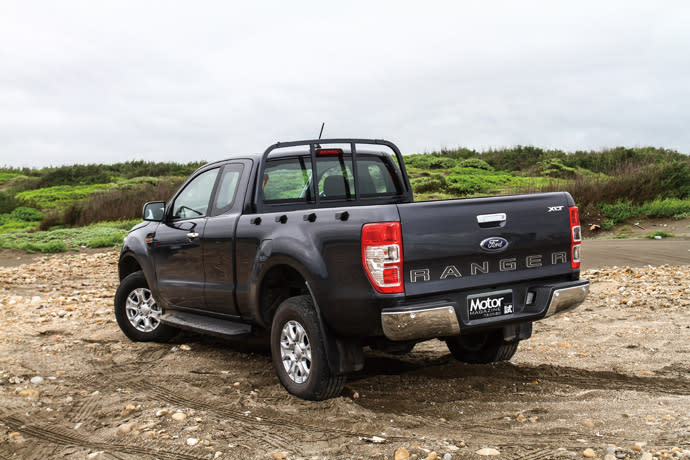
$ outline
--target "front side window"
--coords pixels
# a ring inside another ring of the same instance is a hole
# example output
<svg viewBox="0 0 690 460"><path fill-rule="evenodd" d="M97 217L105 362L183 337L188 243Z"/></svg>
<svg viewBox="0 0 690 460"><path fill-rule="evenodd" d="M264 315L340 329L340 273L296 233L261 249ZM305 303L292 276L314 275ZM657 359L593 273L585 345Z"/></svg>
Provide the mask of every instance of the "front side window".
<svg viewBox="0 0 690 460"><path fill-rule="evenodd" d="M172 219L184 219L200 217L207 215L210 199L218 172L218 167L200 174L191 181L176 198L173 205Z"/></svg>

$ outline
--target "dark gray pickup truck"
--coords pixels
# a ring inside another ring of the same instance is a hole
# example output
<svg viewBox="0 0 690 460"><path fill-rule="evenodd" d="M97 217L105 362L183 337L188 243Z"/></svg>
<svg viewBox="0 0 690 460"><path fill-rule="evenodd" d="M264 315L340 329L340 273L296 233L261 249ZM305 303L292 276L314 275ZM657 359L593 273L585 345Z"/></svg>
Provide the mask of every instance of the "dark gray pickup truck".
<svg viewBox="0 0 690 460"><path fill-rule="evenodd" d="M277 143L258 155L239 155L200 167L167 203L151 202L144 205L144 222L134 227L124 242L119 261L120 285L115 296L115 314L122 331L134 341L167 340L183 329L243 340L253 335L269 335L274 366L281 383L291 393L305 399L326 399L340 394L347 374L364 367L363 346L394 352L409 352L416 343L433 338L444 340L453 356L462 362L483 363L511 359L521 341L531 336L533 322L579 305L586 297L590 282L579 279L581 233L578 210L568 192L422 202L415 203L401 153L395 145L384 140L332 139Z"/></svg>

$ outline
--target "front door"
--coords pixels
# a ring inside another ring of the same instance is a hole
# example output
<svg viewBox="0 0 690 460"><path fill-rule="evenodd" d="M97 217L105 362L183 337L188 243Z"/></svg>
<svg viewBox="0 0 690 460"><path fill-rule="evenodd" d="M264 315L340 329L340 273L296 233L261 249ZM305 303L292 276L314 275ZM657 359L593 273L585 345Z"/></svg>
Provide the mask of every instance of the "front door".
<svg viewBox="0 0 690 460"><path fill-rule="evenodd" d="M166 220L158 226L152 244L152 252L158 281L159 293L164 303L172 307L204 308L204 284L205 280L203 258L203 236L207 220L211 195L219 172L219 167L201 173L188 182L175 198L166 211Z"/></svg>

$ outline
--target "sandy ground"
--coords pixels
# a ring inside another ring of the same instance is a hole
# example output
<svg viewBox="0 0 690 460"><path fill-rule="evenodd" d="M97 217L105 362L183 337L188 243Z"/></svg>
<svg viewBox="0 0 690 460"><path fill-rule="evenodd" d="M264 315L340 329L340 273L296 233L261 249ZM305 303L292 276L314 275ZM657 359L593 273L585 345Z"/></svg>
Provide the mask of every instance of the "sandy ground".
<svg viewBox="0 0 690 460"><path fill-rule="evenodd" d="M586 273L593 282L591 298L578 310L537 323L533 338L522 343L512 362L482 366L454 362L441 342L433 341L418 345L409 355L397 356L368 351L365 370L351 377L342 396L323 402L304 402L287 394L275 378L267 349L183 333L169 344L132 343L120 333L112 314L112 296L117 285L116 252L90 252L18 260L29 264L8 266L19 254L0 256L0 354L0 459L157 459L386 458L434 458L479 458L480 449L495 449L500 459L584 458L585 453L600 458L690 458L690 428L690 270L687 246L667 247L675 265L648 267L669 261L653 255L644 260L614 259L613 255L651 243L657 250L670 241L607 241L611 243L585 242ZM594 268L606 262L621 268Z"/></svg>

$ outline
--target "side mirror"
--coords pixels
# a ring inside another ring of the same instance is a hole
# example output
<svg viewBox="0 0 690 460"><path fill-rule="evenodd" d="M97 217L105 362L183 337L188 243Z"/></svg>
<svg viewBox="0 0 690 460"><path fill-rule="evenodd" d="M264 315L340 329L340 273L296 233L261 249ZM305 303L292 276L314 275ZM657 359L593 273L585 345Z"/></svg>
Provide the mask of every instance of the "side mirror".
<svg viewBox="0 0 690 460"><path fill-rule="evenodd" d="M143 220L148 221L154 221L158 222L163 221L165 214L165 202L161 201L155 201L153 202L148 202L144 205L143 210L142 216Z"/></svg>

